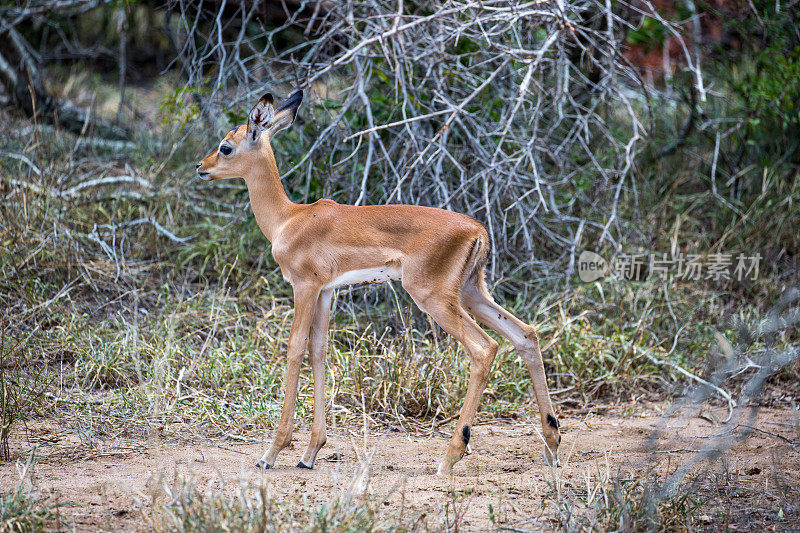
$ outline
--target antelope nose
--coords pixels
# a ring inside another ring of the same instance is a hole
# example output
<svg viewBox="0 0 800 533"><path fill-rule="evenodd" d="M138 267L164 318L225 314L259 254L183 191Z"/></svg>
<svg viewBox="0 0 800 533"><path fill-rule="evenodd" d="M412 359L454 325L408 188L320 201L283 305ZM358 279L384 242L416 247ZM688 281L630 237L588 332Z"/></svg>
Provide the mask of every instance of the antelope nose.
<svg viewBox="0 0 800 533"><path fill-rule="evenodd" d="M199 169L202 164L203 163L198 163L197 165L196 163L196 168Z"/></svg>

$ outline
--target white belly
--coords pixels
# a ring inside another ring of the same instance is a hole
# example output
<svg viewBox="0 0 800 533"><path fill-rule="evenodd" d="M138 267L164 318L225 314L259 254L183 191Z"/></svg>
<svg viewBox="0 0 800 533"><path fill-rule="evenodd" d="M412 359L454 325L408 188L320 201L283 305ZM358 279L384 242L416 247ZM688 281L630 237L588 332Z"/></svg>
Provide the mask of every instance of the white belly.
<svg viewBox="0 0 800 533"><path fill-rule="evenodd" d="M401 268L392 266L383 266L374 268L355 270L346 272L324 286L324 289L329 289L349 285L364 283L379 283L391 280L396 280L401 278Z"/></svg>

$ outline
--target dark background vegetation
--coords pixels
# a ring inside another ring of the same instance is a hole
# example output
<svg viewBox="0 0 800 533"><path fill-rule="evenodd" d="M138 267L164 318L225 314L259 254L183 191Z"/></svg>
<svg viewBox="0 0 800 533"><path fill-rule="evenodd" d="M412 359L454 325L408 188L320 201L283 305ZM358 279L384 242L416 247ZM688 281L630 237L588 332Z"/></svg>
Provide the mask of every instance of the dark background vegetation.
<svg viewBox="0 0 800 533"><path fill-rule="evenodd" d="M800 36L797 1L603 2L304 2L170 2L65 0L0 3L0 322L0 443L0 459L8 459L11 430L39 417L59 416L76 432L86 424L86 412L63 400L108 395L104 409L118 418L113 430L101 424L84 442L88 450L111 431L207 434L248 433L272 427L276 420L292 297L251 214L242 182L203 184L193 179L194 164L234 125L243 122L252 103L266 90L281 98L302 87L307 97L296 124L274 142L289 197L305 203L327 196L343 203L417 203L467 212L487 225L495 242L489 281L498 299L540 329L554 398L562 411L600 402L665 400L700 387L702 400L793 407L800 373L796 360L800 233ZM333 422L346 423L366 410L374 422L408 427L456 413L466 388L466 359L395 287L339 291L327 371L335 376ZM581 283L575 261L583 249L606 257L633 252L762 255L758 279L738 281L654 276ZM514 351L502 350L482 408L484 413L506 418L532 409L530 383ZM301 401L298 418L310 415ZM306 381L300 400L311 395Z"/></svg>

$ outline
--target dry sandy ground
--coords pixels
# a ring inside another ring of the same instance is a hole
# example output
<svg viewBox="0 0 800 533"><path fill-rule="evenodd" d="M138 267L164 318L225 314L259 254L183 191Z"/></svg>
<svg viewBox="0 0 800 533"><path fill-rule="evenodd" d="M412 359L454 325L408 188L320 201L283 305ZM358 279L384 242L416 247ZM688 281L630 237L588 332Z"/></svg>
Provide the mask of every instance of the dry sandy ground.
<svg viewBox="0 0 800 533"><path fill-rule="evenodd" d="M467 530L490 529L489 506L493 506L495 524L526 531L554 528L555 476L559 476L561 493L567 500L587 497L586 475L596 481L599 472L636 479L650 472L664 476L711 441L706 437L720 433L722 427L712 421L725 417L725 409L668 419L661 417L663 406L650 404L600 409L587 413L562 413L563 441L561 458L567 464L556 473L543 463L541 442L530 422L497 422L476 424L472 434L472 452L456 465L453 479L435 476L437 461L446 448L447 434L429 436L394 432L368 434L366 441L358 428L332 430L313 471L295 468L309 438L307 427L296 432L294 444L279 456L276 468L263 472L252 467L264 449L264 444L232 439L207 439L189 443L120 440L102 442L102 452L78 460L61 451L69 444L62 439L57 445L40 446L32 476L27 479L47 500L74 503L61 509L66 521L77 530L148 530L140 504L149 500L148 483L160 475L171 483L179 476L191 478L206 491L232 491L245 482L266 484L275 499L313 506L348 490L359 463L356 453L372 452L369 494L386 500L382 505L388 516L402 512L407 517L425 513L424 521L434 528L441 526L446 501L453 502L453 489L460 491L456 507L463 514L458 525ZM756 425L762 430L745 442L737 444L733 454L711 466L708 476L735 481L738 487L729 506L735 519L751 525L767 525L778 501L771 495L770 484L777 471L797 487L800 476L800 447L784 441L779 435L797 441L797 412L790 409L762 409ZM25 457L18 454L59 431L51 425L32 426L12 444L18 455L17 460L0 464L0 490L6 491L20 483L20 471ZM658 453L649 453L647 438L655 428L663 429L657 443ZM713 516L702 516L702 522L717 521Z"/></svg>

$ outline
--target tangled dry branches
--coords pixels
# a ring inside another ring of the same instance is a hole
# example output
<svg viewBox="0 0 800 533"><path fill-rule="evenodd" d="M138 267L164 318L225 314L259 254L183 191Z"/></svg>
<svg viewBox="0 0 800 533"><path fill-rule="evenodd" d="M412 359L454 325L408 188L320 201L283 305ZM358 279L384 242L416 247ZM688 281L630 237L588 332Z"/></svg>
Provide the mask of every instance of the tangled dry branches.
<svg viewBox="0 0 800 533"><path fill-rule="evenodd" d="M617 247L621 234L619 207L624 196L637 193L633 177L637 154L644 148L651 126L650 96L636 69L627 63L622 52L627 32L645 15L662 19L649 2L611 2L606 0L500 1L447 0L420 4L395 0L304 3L282 27L253 33L259 4L240 8L239 17L223 16L220 8L212 24L202 25L204 15L181 1L172 6L181 21L173 38L182 45L178 59L206 118L220 116L220 109L244 109L266 89L282 94L295 87L310 88L323 112L305 117L317 123L301 132L304 149L292 167L281 154L284 176L308 198L309 186L318 179L326 191L338 191L340 201L358 204L387 202L418 203L467 212L485 222L495 241L492 276L512 274L501 270L498 255L524 274L562 276L576 250L588 243ZM701 93L703 79L687 45L683 45L685 63ZM664 21L670 31L682 37L681 28ZM299 36L287 46L287 31ZM216 123L220 131L229 125Z"/></svg>

